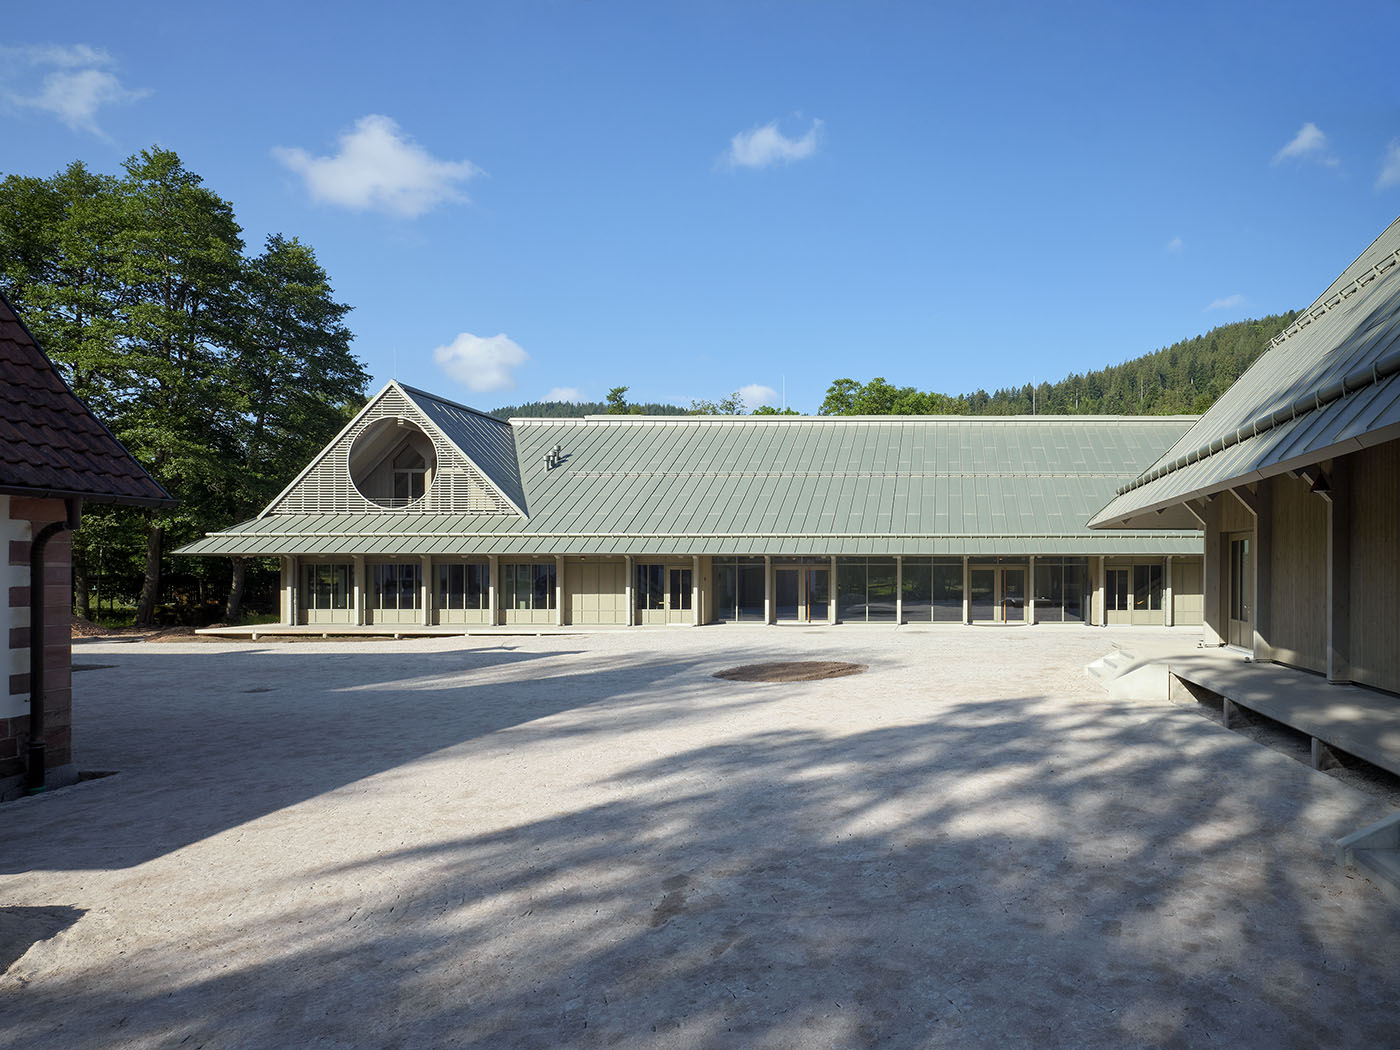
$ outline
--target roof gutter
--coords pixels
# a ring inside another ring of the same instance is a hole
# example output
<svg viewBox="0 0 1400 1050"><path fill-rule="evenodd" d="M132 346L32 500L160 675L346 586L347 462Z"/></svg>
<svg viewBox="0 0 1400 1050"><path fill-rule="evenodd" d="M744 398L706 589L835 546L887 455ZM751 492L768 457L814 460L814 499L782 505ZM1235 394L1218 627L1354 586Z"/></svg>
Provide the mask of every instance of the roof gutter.
<svg viewBox="0 0 1400 1050"><path fill-rule="evenodd" d="M153 508L167 508L176 506L179 501L168 496L163 498L132 496L93 492L83 492L74 490L42 489L10 485L0 485L0 492L32 498L88 501L109 504Z"/></svg>
<svg viewBox="0 0 1400 1050"><path fill-rule="evenodd" d="M30 635L29 639L30 673L29 677L30 699L28 754L26 785L28 794L35 795L45 790L47 756L44 737L45 699L45 618L46 606L45 553L49 541L61 531L77 529L81 515L81 500L76 498L65 499L66 518L46 525L33 537L30 547Z"/></svg>

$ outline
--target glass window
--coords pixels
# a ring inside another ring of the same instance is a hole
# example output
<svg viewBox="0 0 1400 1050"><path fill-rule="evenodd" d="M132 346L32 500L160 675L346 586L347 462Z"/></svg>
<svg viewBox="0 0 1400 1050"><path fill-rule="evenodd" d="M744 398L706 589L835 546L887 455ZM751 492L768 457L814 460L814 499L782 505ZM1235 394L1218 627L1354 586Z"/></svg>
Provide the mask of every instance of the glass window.
<svg viewBox="0 0 1400 1050"><path fill-rule="evenodd" d="M343 610L349 608L349 597L353 567L345 564L307 564L306 569L306 580L304 602L305 608L313 610Z"/></svg>
<svg viewBox="0 0 1400 1050"><path fill-rule="evenodd" d="M1087 590L1088 560L1084 558L1036 558L1035 585L1036 619L1042 622L1071 622L1084 620L1084 596Z"/></svg>
<svg viewBox="0 0 1400 1050"><path fill-rule="evenodd" d="M896 615L896 563L894 558L869 558L867 562L867 619L871 622L894 622Z"/></svg>
<svg viewBox="0 0 1400 1050"><path fill-rule="evenodd" d="M934 559L932 565L932 619L939 622L961 622L963 618L963 567L961 559Z"/></svg>
<svg viewBox="0 0 1400 1050"><path fill-rule="evenodd" d="M724 620L738 618L738 574L737 565L732 561L722 562L717 559L712 564L715 596L714 601L717 618Z"/></svg>
<svg viewBox="0 0 1400 1050"><path fill-rule="evenodd" d="M370 567L374 607L383 610L414 610L420 608L421 584L421 564L416 561L399 563L376 563Z"/></svg>
<svg viewBox="0 0 1400 1050"><path fill-rule="evenodd" d="M902 593L903 615L908 622L931 620L933 577L933 567L930 559L918 558L904 558L902 566Z"/></svg>
<svg viewBox="0 0 1400 1050"><path fill-rule="evenodd" d="M762 558L737 560L738 591L738 619L745 621L762 621L765 614L765 568Z"/></svg>
<svg viewBox="0 0 1400 1050"><path fill-rule="evenodd" d="M425 490L426 463L423 456L411 446L407 446L395 456L392 465L393 472L394 500L407 502L423 497Z"/></svg>
<svg viewBox="0 0 1400 1050"><path fill-rule="evenodd" d="M519 611L537 611L552 610L556 607L555 588L557 577L555 564L551 563L509 563L501 566L501 601L504 608ZM484 594L489 586L489 580L483 577L480 586ZM484 567L489 573L489 565Z"/></svg>
<svg viewBox="0 0 1400 1050"><path fill-rule="evenodd" d="M449 564L438 564L437 603L439 608L453 610L485 610L489 603L489 565L472 563Z"/></svg>
<svg viewBox="0 0 1400 1050"><path fill-rule="evenodd" d="M853 622L864 622L867 617L867 570L865 559L838 558L837 573L838 617L841 621Z"/></svg>

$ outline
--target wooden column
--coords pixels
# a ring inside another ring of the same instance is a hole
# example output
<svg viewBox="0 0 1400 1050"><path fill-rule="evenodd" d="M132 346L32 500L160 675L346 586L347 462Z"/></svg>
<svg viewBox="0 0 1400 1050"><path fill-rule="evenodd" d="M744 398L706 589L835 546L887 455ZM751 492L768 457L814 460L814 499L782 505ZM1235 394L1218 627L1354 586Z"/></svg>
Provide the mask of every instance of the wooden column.
<svg viewBox="0 0 1400 1050"><path fill-rule="evenodd" d="M1268 662L1272 660L1270 642L1272 601L1271 596L1272 570L1272 492L1270 481L1259 482L1255 492L1243 486L1229 490L1232 494L1254 517L1253 588L1251 615L1253 636L1252 651L1255 662Z"/></svg>
<svg viewBox="0 0 1400 1050"><path fill-rule="evenodd" d="M1220 502L1214 501L1200 509L1204 524L1204 551L1202 593L1203 630L1202 645L1218 647L1225 645L1228 638L1227 582L1229 578L1228 549L1221 522Z"/></svg>
<svg viewBox="0 0 1400 1050"><path fill-rule="evenodd" d="M366 622L367 590L366 567L364 555L355 555L353 559L353 578L352 593L354 605L353 614L353 624L363 626Z"/></svg>
<svg viewBox="0 0 1400 1050"><path fill-rule="evenodd" d="M635 626L635 603L633 590L634 580L634 569L633 556L627 555L625 559L625 586L624 590L626 606L626 626Z"/></svg>
<svg viewBox="0 0 1400 1050"><path fill-rule="evenodd" d="M1164 566L1163 589L1163 603L1164 625L1168 627L1174 626L1174 618L1172 582L1172 570L1173 560L1171 556L1166 556Z"/></svg>
<svg viewBox="0 0 1400 1050"><path fill-rule="evenodd" d="M837 622L837 599L838 595L837 584L837 559L834 555L830 557L828 624L834 626Z"/></svg>
<svg viewBox="0 0 1400 1050"><path fill-rule="evenodd" d="M499 557L491 554L488 558L488 611L487 620L489 624L496 625L500 623L500 600Z"/></svg>
<svg viewBox="0 0 1400 1050"><path fill-rule="evenodd" d="M555 626L563 626L565 622L564 606L565 588L565 573L564 556L555 554L554 558L556 571L555 599L556 603Z"/></svg>
<svg viewBox="0 0 1400 1050"><path fill-rule="evenodd" d="M1351 520L1350 470L1345 457L1333 460L1326 496L1328 507L1327 530L1327 566L1326 609L1323 614L1327 616L1327 680L1337 685L1350 682L1350 540Z"/></svg>
<svg viewBox="0 0 1400 1050"><path fill-rule="evenodd" d="M281 612L283 625L294 625L296 621L296 581L297 561L295 556L282 556L280 560L281 566Z"/></svg>
<svg viewBox="0 0 1400 1050"><path fill-rule="evenodd" d="M420 595L421 607L421 625L430 626L433 620L432 585L431 573L432 559L430 555L421 555L421 565Z"/></svg>
<svg viewBox="0 0 1400 1050"><path fill-rule="evenodd" d="M896 555L896 625L900 625L904 623L902 600L902 556Z"/></svg>

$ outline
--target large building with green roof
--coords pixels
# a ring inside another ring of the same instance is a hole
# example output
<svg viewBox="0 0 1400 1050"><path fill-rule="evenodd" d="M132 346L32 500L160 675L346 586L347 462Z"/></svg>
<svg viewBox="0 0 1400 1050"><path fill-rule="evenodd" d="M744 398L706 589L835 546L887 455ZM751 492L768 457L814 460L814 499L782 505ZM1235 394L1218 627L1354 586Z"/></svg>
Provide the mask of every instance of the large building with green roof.
<svg viewBox="0 0 1400 1050"><path fill-rule="evenodd" d="M1249 650L1256 661L1281 663L1326 675L1328 680L1400 692L1400 223L1398 218L1344 270L1199 421L1141 475L1125 483L1091 525L1137 535L1144 527L1202 527L1205 543L1204 642Z"/></svg>
<svg viewBox="0 0 1400 1050"><path fill-rule="evenodd" d="M283 619L287 624L437 627L525 624L699 624L726 622L1200 623L1202 534L1195 528L1090 531L1089 518L1192 428L1194 417L591 417L503 421L423 391L391 381L259 516L188 545L179 554L280 557Z"/></svg>

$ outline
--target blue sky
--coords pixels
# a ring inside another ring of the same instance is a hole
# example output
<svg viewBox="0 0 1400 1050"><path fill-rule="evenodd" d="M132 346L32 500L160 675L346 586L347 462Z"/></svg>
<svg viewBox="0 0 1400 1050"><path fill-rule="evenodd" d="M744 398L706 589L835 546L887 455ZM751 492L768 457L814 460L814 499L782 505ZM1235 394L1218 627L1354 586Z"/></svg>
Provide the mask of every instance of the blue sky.
<svg viewBox="0 0 1400 1050"><path fill-rule="evenodd" d="M0 66L0 172L49 175L76 158L103 172L152 143L173 149L235 208L251 248L276 231L310 242L332 278L376 387L393 377L486 409L550 394L598 400L613 385L629 385L633 399L676 401L785 390L789 405L815 411L832 379L873 377L953 393L1043 379L1114 363L1232 320L1304 306L1400 212L1400 5L1184 4L649 3L263 4L50 3L9 16Z"/></svg>

